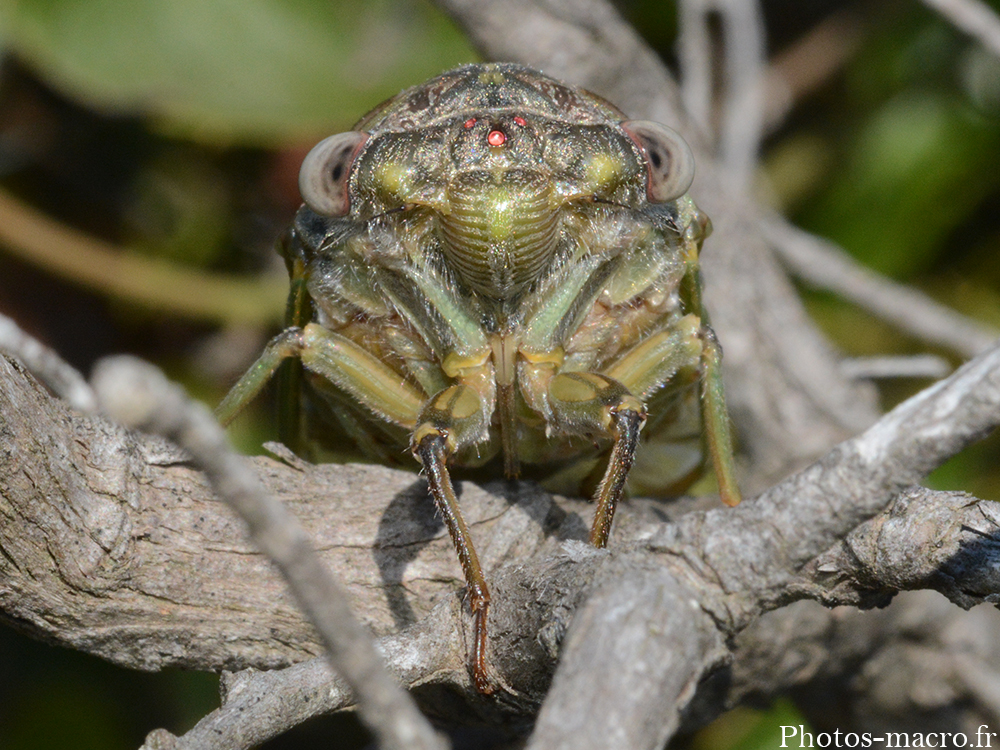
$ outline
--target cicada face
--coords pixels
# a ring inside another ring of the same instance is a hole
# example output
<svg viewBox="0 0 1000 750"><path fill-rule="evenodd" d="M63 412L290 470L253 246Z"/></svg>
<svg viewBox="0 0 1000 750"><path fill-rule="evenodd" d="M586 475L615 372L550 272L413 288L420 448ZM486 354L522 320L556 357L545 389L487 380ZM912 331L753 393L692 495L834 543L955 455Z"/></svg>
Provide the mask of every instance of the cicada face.
<svg viewBox="0 0 1000 750"><path fill-rule="evenodd" d="M282 247L292 275L289 324L219 407L228 420L259 390L284 358L298 359L340 428L370 455L391 460L403 442L424 467L432 494L448 524L469 583L478 632L472 670L478 688L489 689L484 658L488 593L449 479L449 466L484 464L500 454L506 474L517 475L521 464L548 464L582 455L607 457L590 541L606 544L614 511L636 457L639 435L649 416L653 461L663 463L673 439L685 437L675 418L690 413L703 422L724 501L737 502L715 336L703 321L697 258L710 223L685 194L693 179L692 155L680 136L659 123L629 120L607 101L516 64L468 65L404 92L373 110L350 132L332 136L313 149L302 166L300 185L305 203ZM693 473L701 458L697 450L665 482Z"/></svg>

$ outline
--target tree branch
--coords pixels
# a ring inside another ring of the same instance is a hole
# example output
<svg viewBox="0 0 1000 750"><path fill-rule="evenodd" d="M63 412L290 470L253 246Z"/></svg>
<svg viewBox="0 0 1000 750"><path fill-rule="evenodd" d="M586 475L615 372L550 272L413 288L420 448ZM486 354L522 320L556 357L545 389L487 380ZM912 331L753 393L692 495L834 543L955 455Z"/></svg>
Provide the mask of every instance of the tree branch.
<svg viewBox="0 0 1000 750"><path fill-rule="evenodd" d="M1000 333L936 302L925 294L881 276L859 264L833 243L805 232L780 219L772 219L764 223L764 229L784 263L798 276L811 285L832 291L859 306L892 323L902 330L928 342L970 357L984 350L999 337Z"/></svg>
<svg viewBox="0 0 1000 750"><path fill-rule="evenodd" d="M518 501L464 484L462 498L479 538L489 540L483 554L495 589L491 661L523 712L542 699L558 652L562 662L538 721L537 747L552 747L552 737L567 726L583 726L574 742L587 735L586 724L562 723L568 713L622 733L631 748L653 747L676 729L695 688L727 655L725 643L763 612L802 597L855 602L863 597L843 584L857 580L882 597L909 586L937 587L964 606L990 599L996 583L987 570L971 585L949 585L947 572L996 550L989 527L967 515L965 526L952 524L956 496L929 493L917 503L911 493L879 525L880 533L862 529L842 544L864 564L861 540L876 536L879 567L847 567L845 553L830 550L913 481L1000 422L1000 347L996 347L891 412L866 433L837 447L824 459L735 510L695 511L664 525L651 504L637 503L620 517L613 551L596 551L584 545L586 504L553 499L520 485ZM137 559L93 560L86 545L94 531L81 523L73 539L55 534L39 550L17 545L39 521L16 516L2 525L3 610L22 624L61 623L46 635L72 638L66 619L78 625L94 615L85 596L68 618L51 609L59 598L54 571L128 569L120 580L104 579L100 597L106 604L100 621L116 620L131 631L129 660L145 665L161 660L166 643L177 643L176 617L163 617L161 597L143 615L136 588L143 566ZM420 551L392 575L370 555L388 543L396 546L419 528L426 541L448 543L440 529L409 507L423 500L421 483L405 473L366 467L367 475L381 474L400 491L362 499L342 486L351 467L287 466L260 460L268 485L281 476L296 475L286 493L293 508L301 502L301 487L318 489L314 497L355 495L353 507L366 511L354 517L349 500L337 531L368 552L353 558L352 594L366 613L378 601L384 618L396 585L405 580L419 592L419 575L428 573ZM411 684L438 678L469 690L462 643L439 609L416 630L403 632L394 644L419 644L421 669L406 675ZM58 405L7 365L2 393L20 403L21 411L0 402L8 444L29 447L44 437L80 445L79 427L92 431L95 420L56 420L72 427L68 435L40 422L28 406L33 398L58 412ZM120 513L141 517L147 503L160 512L180 543L186 529L210 553L219 553L218 519L203 515L211 503L207 487L191 483L205 504L198 514L171 517L162 497L173 499L177 488L151 476L168 468L154 464L130 467L136 478L159 485L148 499L121 492ZM218 591L236 583L220 575L219 561L208 570L186 568L192 551L183 545L169 551L175 567L166 578L195 592L210 582ZM914 528L935 539L948 565L938 580L918 572L907 554ZM216 633L212 651L225 665L247 661L247 645L233 641L232 632ZM279 642L303 637L304 625L286 623L282 632L267 624L269 608L261 605L261 621L248 626L248 638L263 631ZM76 523L95 517L87 508L96 501L71 488L70 495L51 499L56 506L73 509ZM39 505L35 485L19 497L6 476L3 496L19 511ZM273 574L263 565L249 582L246 565L236 574L250 588L274 591ZM464 637L469 625L450 585L439 593ZM581 669L604 697L599 715L576 681ZM107 473L107 464L95 470L92 451L59 475ZM619 633L607 675L599 672L603 644L611 631ZM397 598L394 608L429 609L425 596ZM118 431L124 454L150 453ZM44 478L44 470L15 463L15 474ZM963 507L994 513L994 505L962 498ZM85 595L97 577L88 574L71 586ZM656 623L662 638L628 638ZM645 666L661 656L671 666L653 675ZM383 582L375 594L356 584L360 577ZM106 539L103 548L110 559L124 546ZM453 581L459 577L453 559L443 575ZM976 550L969 546L968 529L978 529ZM226 602L203 603L202 616ZM133 550L147 540L130 533ZM132 518L116 525L135 530ZM915 520L900 523L905 508ZM65 449L51 463L66 462Z"/></svg>
<svg viewBox="0 0 1000 750"><path fill-rule="evenodd" d="M1000 17L985 3L980 0L922 0L926 5L936 10L958 28L976 39L994 54L1000 56Z"/></svg>

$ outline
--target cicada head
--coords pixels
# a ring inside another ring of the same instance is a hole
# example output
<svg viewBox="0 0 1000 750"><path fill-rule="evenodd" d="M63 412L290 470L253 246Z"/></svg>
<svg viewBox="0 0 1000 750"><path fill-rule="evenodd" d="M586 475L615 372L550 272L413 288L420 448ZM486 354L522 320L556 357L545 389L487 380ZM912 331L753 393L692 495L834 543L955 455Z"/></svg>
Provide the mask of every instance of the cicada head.
<svg viewBox="0 0 1000 750"><path fill-rule="evenodd" d="M513 300L533 285L566 247L565 220L580 205L605 204L639 211L646 205L673 201L687 190L693 178L693 160L689 148L673 130L653 122L628 120L606 101L515 65L501 64L461 68L399 95L361 120L357 130L327 138L304 161L299 181L306 204L317 214L368 222L396 213L431 217L435 230L426 234L425 252L439 255L468 291L487 299Z"/></svg>

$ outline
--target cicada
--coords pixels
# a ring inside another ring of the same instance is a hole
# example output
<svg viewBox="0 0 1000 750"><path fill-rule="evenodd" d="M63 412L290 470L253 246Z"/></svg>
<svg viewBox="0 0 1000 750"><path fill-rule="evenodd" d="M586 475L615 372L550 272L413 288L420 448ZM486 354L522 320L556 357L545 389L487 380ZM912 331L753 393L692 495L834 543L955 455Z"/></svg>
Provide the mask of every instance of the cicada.
<svg viewBox="0 0 1000 750"><path fill-rule="evenodd" d="M641 429L654 457L679 436L674 428L682 415L698 414L724 503L739 502L720 370L722 353L703 309L698 254L711 223L686 194L695 174L691 151L676 131L655 122L632 120L602 98L513 63L463 66L401 93L374 109L352 131L331 136L315 146L302 163L299 184L304 202L281 246L291 275L288 327L274 338L217 409L227 423L259 392L285 359L294 359L326 415L368 455L389 460L406 447L423 469L433 499L446 522L466 580L475 633L469 667L478 690L492 692L486 657L490 594L451 481L453 468L501 464L506 477L518 477L522 464L558 474L556 467L599 465L590 543L604 548L639 447Z"/></svg>

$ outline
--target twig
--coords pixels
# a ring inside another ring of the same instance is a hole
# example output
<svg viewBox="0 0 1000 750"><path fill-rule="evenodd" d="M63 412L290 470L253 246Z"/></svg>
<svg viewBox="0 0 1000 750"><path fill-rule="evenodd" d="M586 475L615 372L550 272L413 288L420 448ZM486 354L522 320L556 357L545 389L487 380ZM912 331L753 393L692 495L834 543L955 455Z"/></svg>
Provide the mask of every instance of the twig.
<svg viewBox="0 0 1000 750"><path fill-rule="evenodd" d="M678 4L678 53L681 76L681 91L683 104L694 123L708 136L713 131L712 114L713 89L712 82L712 43L707 21L710 4L708 0L682 0Z"/></svg>
<svg viewBox="0 0 1000 750"><path fill-rule="evenodd" d="M281 319L287 282L284 278L270 277L251 279L196 270L149 257L105 242L62 224L17 199L4 190L0 190L0 242L6 251L75 283L84 285L104 294L183 317L225 323L272 323Z"/></svg>
<svg viewBox="0 0 1000 750"><path fill-rule="evenodd" d="M756 168L764 121L765 47L765 32L759 0L714 0L721 15L725 42L725 72L724 97L721 114L720 155L726 167L725 174L740 189L749 189Z"/></svg>
<svg viewBox="0 0 1000 750"><path fill-rule="evenodd" d="M997 339L1000 333L941 305L920 292L882 277L858 264L833 243L796 228L782 219L772 219L764 222L764 229L778 254L793 273L811 285L832 291L927 342L938 345L968 357L983 351Z"/></svg>
<svg viewBox="0 0 1000 750"><path fill-rule="evenodd" d="M0 350L4 350L20 359L33 374L78 411L88 414L97 413L96 398L90 386L79 372L59 356L56 352L25 332L10 318L0 315Z"/></svg>
<svg viewBox="0 0 1000 750"><path fill-rule="evenodd" d="M708 27L709 15L714 10L721 15L724 41L724 61L725 80L723 85L718 144L721 159L726 166L725 175L736 189L744 190L749 186L756 164L763 128L764 114L765 52L764 27L758 2L743 0L685 0L679 4L680 33L678 48L683 75L682 88L683 101L693 120L707 132L711 132L713 121L712 51L713 47Z"/></svg>
<svg viewBox="0 0 1000 750"><path fill-rule="evenodd" d="M853 379L925 378L937 379L948 375L952 369L950 363L942 357L929 354L907 356L887 356L848 358L840 361L840 371L846 377Z"/></svg>
<svg viewBox="0 0 1000 750"><path fill-rule="evenodd" d="M344 680L330 671L328 659L321 657L278 670L264 671L249 670L223 676L224 697L222 706L199 721L197 725L176 740L176 750L187 748L194 750L211 746L234 750L258 745L313 717L352 706L354 695ZM457 642L458 637L453 602L446 602L420 623L397 634L380 639L377 647L385 657L386 666L405 686L434 673L442 674L448 669L452 648L443 649L440 645Z"/></svg>
<svg viewBox="0 0 1000 750"><path fill-rule="evenodd" d="M249 464L230 448L221 428L206 408L189 400L178 386L169 383L158 369L132 357L116 357L103 360L96 365L93 381L101 408L121 423L170 438L188 451L205 472L217 493L246 521L253 539L281 570L304 611L316 625L328 647L331 665L352 686L362 719L378 739L380 746L392 750L420 749L444 750L446 745L383 666L370 637L350 612L347 596L322 565L303 529L281 504L265 494Z"/></svg>
<svg viewBox="0 0 1000 750"><path fill-rule="evenodd" d="M961 30L980 41L984 46L996 55L1000 56L1000 17L985 3L980 0L922 0L925 4L936 10Z"/></svg>
<svg viewBox="0 0 1000 750"><path fill-rule="evenodd" d="M770 132L778 128L797 101L805 97L820 87L841 69L859 45L864 31L862 22L852 11L843 10L830 15L772 59L765 80L764 132Z"/></svg>

